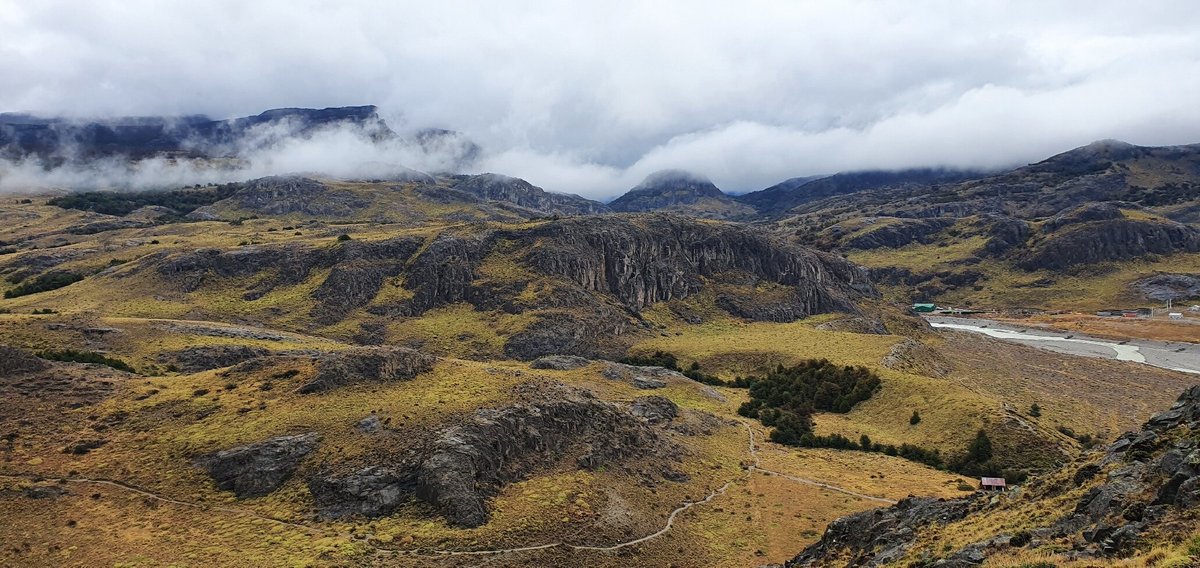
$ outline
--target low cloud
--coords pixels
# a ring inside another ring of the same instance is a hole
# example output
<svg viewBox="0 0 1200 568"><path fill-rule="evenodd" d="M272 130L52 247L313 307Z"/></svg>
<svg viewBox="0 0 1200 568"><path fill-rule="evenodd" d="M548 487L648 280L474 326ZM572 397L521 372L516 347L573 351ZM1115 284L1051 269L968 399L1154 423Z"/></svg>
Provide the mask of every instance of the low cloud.
<svg viewBox="0 0 1200 568"><path fill-rule="evenodd" d="M273 107L379 104L397 129L436 127L460 131L486 149L475 168L522 177L547 189L610 199L658 168L685 168L704 173L726 191L753 191L789 177L857 169L931 166L1000 167L1025 163L1104 137L1151 145L1200 143L1200 12L1187 0L1157 2L1131 10L1127 2L1095 1L1082 11L1077 5L1027 1L803 2L764 0L744 4L698 1L576 3L492 2L465 7L457 3L298 2L213 0L204 4L102 0L85 3L0 1L0 109L80 116L209 114L218 117L248 115ZM418 152L392 144L366 144L351 133L333 132L252 155L240 175L321 170L334 175L358 175L367 164L401 164L415 169L438 170L438 152ZM10 168L3 184L60 183L93 175L126 183L219 178L229 173L186 164L149 162L129 174L116 164L44 174L26 164Z"/></svg>

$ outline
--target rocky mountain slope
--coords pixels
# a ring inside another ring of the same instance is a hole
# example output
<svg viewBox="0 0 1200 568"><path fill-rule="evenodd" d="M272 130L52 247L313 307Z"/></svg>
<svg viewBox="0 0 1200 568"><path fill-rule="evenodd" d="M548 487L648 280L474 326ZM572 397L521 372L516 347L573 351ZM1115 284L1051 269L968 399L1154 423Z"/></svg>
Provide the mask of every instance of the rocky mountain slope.
<svg viewBox="0 0 1200 568"><path fill-rule="evenodd" d="M1034 480L1018 491L992 497L982 493L964 499L948 500L909 498L890 508L864 512L833 522L821 540L805 550L783 566L878 566L905 562L931 566L964 567L984 565L991 557L1006 559L1015 566L1021 558L1049 558L1053 564L1097 558L1155 558L1156 565L1189 566L1194 562L1196 507L1200 498L1200 386L1185 391L1170 409L1151 418L1139 431L1126 433L1105 448L1090 454L1061 471Z"/></svg>

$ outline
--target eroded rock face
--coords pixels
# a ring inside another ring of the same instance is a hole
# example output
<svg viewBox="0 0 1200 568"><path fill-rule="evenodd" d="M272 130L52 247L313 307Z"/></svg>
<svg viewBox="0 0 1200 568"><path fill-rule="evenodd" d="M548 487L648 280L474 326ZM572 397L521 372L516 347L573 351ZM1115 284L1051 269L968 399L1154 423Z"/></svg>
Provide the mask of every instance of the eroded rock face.
<svg viewBox="0 0 1200 568"><path fill-rule="evenodd" d="M852 299L877 295L864 271L841 258L788 245L765 234L741 225L704 223L669 215L652 215L634 219L627 217L570 219L536 228L525 233L525 238L543 245L531 249L524 259L527 264L540 272L564 277L586 290L610 293L632 310L638 311L656 302L685 298L705 286L701 278L716 279L723 273L736 272L745 275L739 283L769 282L795 288L793 300L797 314L809 315L831 311L855 311Z"/></svg>
<svg viewBox="0 0 1200 568"><path fill-rule="evenodd" d="M504 484L520 479L539 465L558 460L564 456L574 456L577 466L591 469L655 449L663 448L667 443L645 423L617 405L597 400L585 391L563 389L560 398L493 410L482 410L466 423L443 432L434 443L419 468L416 495L438 507L454 525L469 527L479 526L489 519L484 502Z"/></svg>
<svg viewBox="0 0 1200 568"><path fill-rule="evenodd" d="M1018 261L1018 266L1027 270L1047 269L1059 270L1075 265L1136 258L1150 254L1170 254L1182 252L1200 252L1200 229L1174 222L1141 221L1121 218L1107 221L1093 222L1061 229L1055 232L1036 245Z"/></svg>
<svg viewBox="0 0 1200 568"><path fill-rule="evenodd" d="M566 355L550 355L536 359L530 363L531 368L537 369L558 370L571 370L585 367L591 364L591 360L582 357Z"/></svg>
<svg viewBox="0 0 1200 568"><path fill-rule="evenodd" d="M1145 297L1152 300L1161 301L1171 300L1176 301L1186 300L1194 298L1200 298L1200 274L1163 273L1139 280L1133 283L1133 287Z"/></svg>
<svg viewBox="0 0 1200 568"><path fill-rule="evenodd" d="M882 247L899 248L914 242L928 243L933 236L954 224L956 219L948 218L928 218L926 219L903 219L852 237L845 242L844 246L851 248L868 250Z"/></svg>
<svg viewBox="0 0 1200 568"><path fill-rule="evenodd" d="M634 399L630 406L630 411L633 415L643 419L653 424L668 422L675 418L679 413L679 409L677 405L665 397L654 395Z"/></svg>
<svg viewBox="0 0 1200 568"><path fill-rule="evenodd" d="M220 489L234 492L238 498L258 497L271 493L286 481L293 473L303 458L317 447L319 436L315 431L304 434L278 437L256 443L220 451L201 458L196 462L207 471Z"/></svg>
<svg viewBox="0 0 1200 568"><path fill-rule="evenodd" d="M663 471L662 479L686 479L686 475L669 466L682 452L655 425L671 422L679 410L673 403L660 397L645 397L629 407L595 399L589 392L555 383L543 385L522 385L516 390L519 403L500 408L480 410L460 422L445 427L403 456L341 474L320 473L308 482L322 516L339 517L350 515L379 516L389 514L408 499L418 498L436 507L454 525L473 528L487 522L489 515L485 502L504 486L538 471L567 464L574 467L593 469L626 460L652 458L651 470Z"/></svg>
<svg viewBox="0 0 1200 568"><path fill-rule="evenodd" d="M949 375L953 368L951 362L938 351L917 340L910 338L906 338L892 347L882 359L881 364L887 368L918 373L936 377L944 377Z"/></svg>
<svg viewBox="0 0 1200 568"><path fill-rule="evenodd" d="M183 373L196 373L207 370L231 366L258 357L269 355L270 351L264 348L241 345L210 345L188 347L176 352L163 354L158 357L159 361L164 363L173 364Z"/></svg>
<svg viewBox="0 0 1200 568"><path fill-rule="evenodd" d="M846 559L845 566L882 566L901 558L915 539L917 531L931 524L944 524L962 519L971 511L972 504L978 500L966 499L949 500L909 497L892 507L871 510L840 518L829 525L821 540L784 564L787 568L818 565L833 558Z"/></svg>
<svg viewBox="0 0 1200 568"><path fill-rule="evenodd" d="M299 392L307 394L330 390L341 386L365 382L381 382L407 380L432 369L434 358L409 348L380 346L354 348L327 353L318 360L317 373L312 382L300 387Z"/></svg>
<svg viewBox="0 0 1200 568"><path fill-rule="evenodd" d="M1049 499L1080 487L1091 486L1058 519L1030 528L1023 538L1001 533L969 545L944 557L930 566L972 566L982 564L991 554L1026 544L1032 539L1049 539L1072 544L1074 557L1119 557L1135 550L1144 532L1183 530L1182 537L1190 534L1190 525L1177 516L1200 502L1200 384L1185 391L1171 408L1149 419L1140 431L1126 433L1068 476L1044 480L1034 479L1027 483L1020 498ZM880 566L899 559L913 546L918 533L949 522L987 514L1004 503L986 501L976 497L949 501L909 498L892 507L863 512L832 522L822 539L788 562L785 566ZM939 557L944 551L930 551Z"/></svg>
<svg viewBox="0 0 1200 568"><path fill-rule="evenodd" d="M612 380L625 381L640 389L653 389L662 388L667 385L667 379L687 379L682 373L661 367L649 366L636 366L619 363L608 363L601 373L604 377Z"/></svg>
<svg viewBox="0 0 1200 568"><path fill-rule="evenodd" d="M415 477L411 470L395 469L382 466L370 466L343 477L316 476L309 480L309 489L324 518L339 518L354 515L377 517L390 514L415 491Z"/></svg>

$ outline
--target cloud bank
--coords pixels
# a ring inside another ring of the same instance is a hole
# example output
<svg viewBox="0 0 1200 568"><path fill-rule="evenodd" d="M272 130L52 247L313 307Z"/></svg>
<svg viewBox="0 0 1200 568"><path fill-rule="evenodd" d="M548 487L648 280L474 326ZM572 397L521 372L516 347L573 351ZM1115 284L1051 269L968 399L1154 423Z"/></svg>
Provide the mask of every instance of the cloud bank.
<svg viewBox="0 0 1200 568"><path fill-rule="evenodd" d="M479 169L522 177L551 190L609 199L661 168L698 170L728 191L756 190L786 178L855 169L931 166L996 167L1020 164L1104 137L1151 145L1200 142L1200 11L1190 1L1061 3L1057 2L796 2L792 1L534 2L208 2L105 0L24 2L0 0L0 110L74 116L173 114L249 115L271 107L377 104L398 130L437 126L463 132L487 150ZM351 136L332 133L253 161L256 171L355 169L365 163L400 163L420 169L427 158L392 149L365 148ZM143 175L215 175L147 164Z"/></svg>

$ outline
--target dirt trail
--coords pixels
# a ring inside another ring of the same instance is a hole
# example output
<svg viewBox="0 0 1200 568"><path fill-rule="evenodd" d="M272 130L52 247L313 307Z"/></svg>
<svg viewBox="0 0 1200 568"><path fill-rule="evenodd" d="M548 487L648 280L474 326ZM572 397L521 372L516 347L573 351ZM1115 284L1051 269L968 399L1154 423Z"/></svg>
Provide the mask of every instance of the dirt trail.
<svg viewBox="0 0 1200 568"><path fill-rule="evenodd" d="M581 545L558 542L519 547L481 550L403 550L381 547L372 543L372 547L381 552L426 558L436 558L454 556L475 556L498 555L561 548L580 551L610 552L641 544L667 534L673 527L679 515L693 507L705 504L722 495L735 484L748 479L756 471L798 483L814 486L863 499L890 505L896 501L865 494L814 480L786 474L761 467L754 429L748 423L742 422L748 434L748 449L752 462L742 473L712 491L702 499L684 502L669 514L663 527L647 535L607 546ZM243 508L214 506L170 498L124 482L106 479L78 478L50 478L35 474L0 474L0 478L27 480L39 479L59 483L97 484L122 489L152 499L180 506L247 516L259 520L299 529L312 534L351 538L355 536L345 533L335 533L273 517L265 516Z"/></svg>

